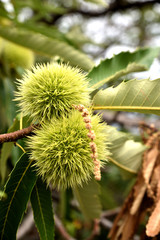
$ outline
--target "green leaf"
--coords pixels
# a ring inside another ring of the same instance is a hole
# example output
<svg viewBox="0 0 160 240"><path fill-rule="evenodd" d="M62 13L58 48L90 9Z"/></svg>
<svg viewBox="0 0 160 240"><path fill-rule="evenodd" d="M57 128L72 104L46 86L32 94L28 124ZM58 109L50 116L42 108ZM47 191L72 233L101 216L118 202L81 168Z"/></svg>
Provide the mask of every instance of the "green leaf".
<svg viewBox="0 0 160 240"><path fill-rule="evenodd" d="M8 18L8 11L5 10L3 3L0 2L0 16L6 18Z"/></svg>
<svg viewBox="0 0 160 240"><path fill-rule="evenodd" d="M34 10L35 10L35 11L37 15L39 11L40 12L43 13L44 17L46 14L52 13L53 15L53 13L58 14L64 14L68 11L64 8L54 5L53 1L51 5L49 2L47 2L45 3L41 1L38 1L38 2L34 0L33 2L33 0L29 1L30 0L26 1L16 0L17 1L13 1L14 9L16 8L16 10L21 10L21 8L28 7ZM41 15L42 17L42 14Z"/></svg>
<svg viewBox="0 0 160 240"><path fill-rule="evenodd" d="M14 145L13 146L13 142L7 142L5 143L4 143L1 150L0 161L0 174L2 183L3 185L6 175L7 165L7 161L11 154L12 149Z"/></svg>
<svg viewBox="0 0 160 240"><path fill-rule="evenodd" d="M7 198L7 194L5 192L1 191L0 192L0 202L2 200L6 200Z"/></svg>
<svg viewBox="0 0 160 240"><path fill-rule="evenodd" d="M149 114L153 114L160 115L160 79L152 80L147 79L139 80L134 79L127 82L123 82L116 87L111 87L104 90L100 90L95 96L93 100L93 104L96 105L92 108L95 110L97 109L110 110L118 111L137 112Z"/></svg>
<svg viewBox="0 0 160 240"><path fill-rule="evenodd" d="M73 44L79 49L85 44L88 43L93 44L93 42L90 38L85 35L82 29L82 25L81 24L77 24L77 25L72 26L72 29L71 27L69 31L65 36L65 38Z"/></svg>
<svg viewBox="0 0 160 240"><path fill-rule="evenodd" d="M39 178L36 183L32 192L31 196L31 200L32 208L34 213L34 217L37 228L40 234L40 238L43 240L53 240L54 238L54 223L52 206L51 195L49 188L47 188L46 184L42 182L43 181Z"/></svg>
<svg viewBox="0 0 160 240"><path fill-rule="evenodd" d="M21 23L17 22L15 23L17 27L24 30L28 30L33 32L42 34L42 35L55 40L55 39L61 41L65 42L74 48L79 49L81 49L77 46L76 42L76 38L78 39L77 41L81 41L81 35L79 40L79 35L80 34L76 33L72 40L68 34L64 34L60 32L59 31L55 26L49 27L43 24L37 23L39 22L27 21L27 22ZM87 37L84 40L86 44L87 41ZM84 42L83 43L84 45Z"/></svg>
<svg viewBox="0 0 160 240"><path fill-rule="evenodd" d="M5 144L4 142L1 150L0 161L0 174L2 183L3 185L6 175L7 165L7 161L11 154L13 146L14 146L12 142L6 142ZM8 130L8 133L11 132L18 130L19 124L18 115L17 115L12 125Z"/></svg>
<svg viewBox="0 0 160 240"><path fill-rule="evenodd" d="M110 126L107 126L106 130L108 134L110 143L110 147L111 157L109 157L109 160L122 169L128 172L136 174L138 171L141 165L142 161L142 156L145 150L146 150L146 146L139 142L135 142L134 140L129 139L129 135L125 133L119 131L115 128Z"/></svg>
<svg viewBox="0 0 160 240"><path fill-rule="evenodd" d="M14 146L13 142L6 142L5 144L4 142L1 150L0 161L0 174L2 183L3 185L6 175L7 165L7 161L11 154L12 150ZM13 132L20 129L20 114L17 114L13 122L13 123L10 127L7 132L9 132L7 133ZM26 116L23 120L23 127L27 127L29 124L29 122L27 122L27 118ZM16 160L17 162L17 157Z"/></svg>
<svg viewBox="0 0 160 240"><path fill-rule="evenodd" d="M84 0L85 2L89 2L93 3L104 6L105 7L109 5L105 2L107 1L101 0Z"/></svg>
<svg viewBox="0 0 160 240"><path fill-rule="evenodd" d="M113 154L111 158L110 159L112 162L121 168L129 172L133 173L137 173L140 168L142 162L142 158L143 154L146 149L146 145L145 147L142 143L133 141L134 140L128 140L120 147L122 148L115 149L111 149L112 154Z"/></svg>
<svg viewBox="0 0 160 240"><path fill-rule="evenodd" d="M75 187L73 190L74 193L76 198L77 199L81 210L83 214L87 221L89 221L100 217L101 211L101 205L98 194L99 196L100 191L98 183L94 180L92 178L86 185L86 183L81 187Z"/></svg>
<svg viewBox="0 0 160 240"><path fill-rule="evenodd" d="M15 118L15 114L17 110L17 108L16 103L12 100L14 99L14 95L15 87L13 83L13 79L5 78L3 78L4 91L5 95L5 110L7 118L7 119L9 126L13 123L13 119Z"/></svg>
<svg viewBox="0 0 160 240"><path fill-rule="evenodd" d="M3 240L15 240L16 238L16 232L23 215L24 212L32 190L36 181L36 175L32 166L31 167L32 163L33 162L29 161L27 154L23 154L17 163L10 176L9 179L6 184L4 191L5 192L7 196L6 200L0 201L0 239Z"/></svg>
<svg viewBox="0 0 160 240"><path fill-rule="evenodd" d="M89 72L88 77L89 79L90 77L90 85L93 89L93 90L97 89L105 84L105 83L112 82L125 75L129 73L134 72L144 71L148 69L152 63L155 57L157 57L159 53L160 49L160 48L145 48L143 49L139 49L133 53L129 52L123 52L119 54L114 56L113 58L104 60L97 66L96 66Z"/></svg>
<svg viewBox="0 0 160 240"><path fill-rule="evenodd" d="M42 24L40 24L36 22L25 22L23 23L16 23L17 27L19 27L24 30L27 30L42 34L43 35L50 38L65 41L63 40L67 40L66 39L65 35L59 32L55 26L49 27L46 26Z"/></svg>
<svg viewBox="0 0 160 240"><path fill-rule="evenodd" d="M39 33L37 33L30 31L25 30L25 31L20 28L12 27L11 26L7 27L0 26L0 36L10 41L28 48L42 55L45 55L49 57L54 57L52 56L58 55L63 58L64 58L65 61L69 61L72 65L81 67L82 69L87 70L91 69L93 67L93 63L91 59L88 56L81 52L75 49L70 45L66 42L51 38Z"/></svg>

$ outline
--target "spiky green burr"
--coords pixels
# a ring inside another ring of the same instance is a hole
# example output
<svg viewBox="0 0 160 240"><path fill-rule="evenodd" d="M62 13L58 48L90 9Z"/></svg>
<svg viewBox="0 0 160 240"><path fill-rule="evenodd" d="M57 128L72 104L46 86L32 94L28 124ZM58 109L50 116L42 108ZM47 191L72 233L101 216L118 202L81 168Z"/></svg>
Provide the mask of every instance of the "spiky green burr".
<svg viewBox="0 0 160 240"><path fill-rule="evenodd" d="M21 80L18 80L18 91L16 94L16 100L19 101L19 105L21 109L24 114L30 116L35 121L43 121L50 120L54 116L58 117L65 113L69 112L72 108L72 104L79 104L81 103L85 105L89 105L89 93L88 82L85 75L77 68L73 68L67 65L60 64L48 64L46 65L38 65L26 73Z"/></svg>
<svg viewBox="0 0 160 240"><path fill-rule="evenodd" d="M42 124L42 128L38 130L34 130L36 135L29 137L29 141L28 144L31 151L31 155L30 157L35 163L36 168L38 173L47 184L51 183L53 187L62 188L72 187L76 185L82 185L83 182L87 182L91 177L94 173L94 164L91 155L90 140L87 135L88 131L85 126L82 115L78 111L74 110L68 117L64 115L61 119L54 118L51 122L46 124ZM99 159L106 161L108 155L107 144L107 137L105 129L105 124L100 122L100 117L96 115L91 117L92 121L92 129L94 130L96 137L95 142L97 147L97 151ZM101 167L103 163L101 160Z"/></svg>

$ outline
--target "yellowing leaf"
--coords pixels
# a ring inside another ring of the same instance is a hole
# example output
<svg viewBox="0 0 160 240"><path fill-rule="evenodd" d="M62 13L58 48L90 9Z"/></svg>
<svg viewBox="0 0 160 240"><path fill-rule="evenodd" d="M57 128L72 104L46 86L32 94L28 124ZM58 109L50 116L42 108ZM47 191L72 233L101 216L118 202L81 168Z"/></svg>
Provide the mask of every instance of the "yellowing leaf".
<svg viewBox="0 0 160 240"><path fill-rule="evenodd" d="M129 135L125 133L119 131L115 128L110 126L109 125L106 129L107 132L109 137L110 145L110 149L111 155L109 158L109 160L122 169L128 172L133 173L137 173L141 165L143 152L146 150L146 146L139 142L135 142L134 140L129 139Z"/></svg>

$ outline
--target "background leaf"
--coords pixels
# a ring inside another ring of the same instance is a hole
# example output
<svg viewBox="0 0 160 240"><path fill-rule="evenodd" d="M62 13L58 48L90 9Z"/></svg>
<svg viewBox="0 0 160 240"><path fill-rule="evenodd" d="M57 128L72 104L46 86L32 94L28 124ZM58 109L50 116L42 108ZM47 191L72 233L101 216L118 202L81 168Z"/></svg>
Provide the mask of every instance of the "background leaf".
<svg viewBox="0 0 160 240"><path fill-rule="evenodd" d="M1 181L3 182L1 182L3 185L6 175L7 165L7 161L11 154L12 149L14 145L13 142L6 142L5 144L4 142L1 150L0 161L0 171Z"/></svg>
<svg viewBox="0 0 160 240"><path fill-rule="evenodd" d="M0 174L2 183L3 185L6 175L7 165L7 161L11 154L13 146L14 146L13 142L5 142L7 143L3 143L1 150L0 161ZM19 129L19 115L17 115L11 127L8 129L8 133L11 132L15 131Z"/></svg>
<svg viewBox="0 0 160 240"><path fill-rule="evenodd" d="M20 28L12 27L11 26L7 27L0 26L0 36L1 36L6 39L15 43L31 49L32 50L40 54L45 55L51 57L58 55L68 62L69 61L72 65L81 67L82 69L87 70L91 69L93 67L93 63L91 59L88 56L72 47L72 46L63 41L62 41L48 37L42 34L29 31L25 30L25 31Z"/></svg>
<svg viewBox="0 0 160 240"><path fill-rule="evenodd" d="M160 79L152 80L147 79L139 80L134 79L127 82L123 82L116 87L111 87L104 90L100 90L95 96L93 100L93 104L96 106L92 108L94 109L105 109L119 111L136 112L160 115Z"/></svg>
<svg viewBox="0 0 160 240"><path fill-rule="evenodd" d="M36 175L32 166L31 165L31 161L29 161L27 154L23 154L22 156L17 163L10 176L8 181L7 182L4 191L6 195L7 193L7 198L4 200L0 201L0 239L3 240L11 240L9 239L15 240L16 238L16 232L23 215L24 212L32 190L36 181Z"/></svg>
<svg viewBox="0 0 160 240"><path fill-rule="evenodd" d="M129 73L134 72L144 71L148 69L152 63L155 57L157 57L159 53L160 49L160 48L156 47L158 48L149 48L139 49L133 53L129 52L123 52L117 55L116 55L110 59L106 59L102 61L101 62L98 66L96 66L89 72L88 77L89 79L90 77L90 85L94 90L104 85L105 83L117 80L119 78Z"/></svg>
<svg viewBox="0 0 160 240"><path fill-rule="evenodd" d="M14 95L15 87L13 83L13 79L5 78L3 80L4 87L5 99L5 114L6 114L9 126L13 123L13 120L15 117L17 109L16 103L13 101L14 97Z"/></svg>
<svg viewBox="0 0 160 240"><path fill-rule="evenodd" d="M0 200L5 200L7 197L6 193L2 191L0 191Z"/></svg>
<svg viewBox="0 0 160 240"><path fill-rule="evenodd" d="M6 175L7 165L7 161L8 159L11 155L12 154L13 159L15 158L15 160L11 160L13 161L11 162L16 162L19 157L17 159L16 157L20 155L18 154L22 154L22 149L21 151L18 147L16 148L15 148L13 142L5 142L7 143L3 143L1 150L0 159L0 174L2 183L3 185ZM14 120L12 125L11 126L7 131L8 133L13 132L20 129L20 114L17 114ZM23 128L28 126L30 123L27 118L28 117L24 117L23 120ZM14 151L11 150L13 150L14 148ZM15 154L15 157L14 156Z"/></svg>
<svg viewBox="0 0 160 240"><path fill-rule="evenodd" d="M105 2L107 1L101 0L85 0L83 1L94 3L105 7L109 5Z"/></svg>
<svg viewBox="0 0 160 240"><path fill-rule="evenodd" d="M67 41L67 39L66 35L63 34L59 32L55 26L53 27L54 26L50 27L45 26L47 25L39 24L37 25L36 21L35 23L33 22L27 22L29 21L22 23L16 23L18 29L19 28L25 30L33 31L33 32L37 33L41 33L41 34L50 38L64 41Z"/></svg>
<svg viewBox="0 0 160 240"><path fill-rule="evenodd" d="M12 2L12 3L16 12L19 10L21 10L21 8L28 7L32 8L32 9L37 12L36 13L42 17L43 16L45 16L45 14L52 13L52 14L55 13L64 14L66 11L66 9L62 7L58 7L56 4L55 6L53 1L51 4L48 2L44 2L40 0L41 1L33 0L35 1L29 0L25 1L17 0L15 1Z"/></svg>
<svg viewBox="0 0 160 240"><path fill-rule="evenodd" d="M54 223L52 206L51 195L49 188L47 188L46 184L42 182L42 181L39 177L38 179L31 194L31 198L32 210L33 208L35 222L40 235L41 240L54 240Z"/></svg>
<svg viewBox="0 0 160 240"><path fill-rule="evenodd" d="M121 132L117 130L114 127L108 126L106 129L107 132L109 137L110 143L110 147L111 157L108 159L111 161L116 165L126 171L136 174L138 171L141 165L142 161L142 156L145 150L146 150L146 146L144 145L140 142L135 142L134 140L130 139L128 134Z"/></svg>
<svg viewBox="0 0 160 240"><path fill-rule="evenodd" d="M101 204L98 196L100 191L98 183L93 179L86 184L86 183L81 187L75 187L73 190L74 193L79 204L81 210L83 214L87 221L92 220L96 218L99 218L101 213Z"/></svg>

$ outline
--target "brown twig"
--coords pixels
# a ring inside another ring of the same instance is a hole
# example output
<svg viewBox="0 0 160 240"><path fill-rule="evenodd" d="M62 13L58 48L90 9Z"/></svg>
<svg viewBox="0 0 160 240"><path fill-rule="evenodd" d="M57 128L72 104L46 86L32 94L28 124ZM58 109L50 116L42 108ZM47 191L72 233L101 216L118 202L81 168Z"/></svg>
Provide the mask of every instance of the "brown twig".
<svg viewBox="0 0 160 240"><path fill-rule="evenodd" d="M38 127L40 125L32 125L28 127L20 130L18 130L14 132L2 134L0 136L0 144L4 143L5 142L14 142L18 140L19 139L21 139L32 134L34 129Z"/></svg>
<svg viewBox="0 0 160 240"><path fill-rule="evenodd" d="M55 225L55 226L60 233L62 237L66 240L76 240L71 236L70 236L64 227L62 223L58 217L56 216L58 215L54 215Z"/></svg>
<svg viewBox="0 0 160 240"><path fill-rule="evenodd" d="M86 240L93 240L98 234L99 236L100 230L100 225L99 227L100 220L99 219L95 219L94 221L92 233L91 234Z"/></svg>
<svg viewBox="0 0 160 240"><path fill-rule="evenodd" d="M103 228L110 230L111 229L113 225L112 221L109 220L105 218L101 218L100 220L100 224L104 227Z"/></svg>
<svg viewBox="0 0 160 240"><path fill-rule="evenodd" d="M106 218L107 216L107 218L112 216L112 217L118 214L120 210L120 207L118 207L116 208L107 210L102 212L101 217L102 218Z"/></svg>

